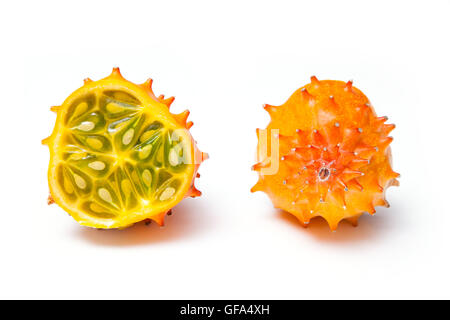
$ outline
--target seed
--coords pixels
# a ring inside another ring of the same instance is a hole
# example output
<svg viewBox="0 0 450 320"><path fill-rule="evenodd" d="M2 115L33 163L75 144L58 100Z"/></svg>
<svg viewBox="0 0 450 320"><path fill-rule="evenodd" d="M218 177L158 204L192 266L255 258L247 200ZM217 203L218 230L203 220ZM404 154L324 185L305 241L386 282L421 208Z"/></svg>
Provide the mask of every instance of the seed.
<svg viewBox="0 0 450 320"><path fill-rule="evenodd" d="M140 150L139 157L141 160L147 158L149 155L152 149L152 145L148 144L150 145L148 145L144 147Z"/></svg>
<svg viewBox="0 0 450 320"><path fill-rule="evenodd" d="M131 193L132 189L132 187L131 182L127 179L125 179L121 181L121 186L122 190L124 193L127 198Z"/></svg>
<svg viewBox="0 0 450 320"><path fill-rule="evenodd" d="M110 192L105 188L102 188L98 189L98 194L102 200L106 201L107 202L112 202L112 198Z"/></svg>
<svg viewBox="0 0 450 320"><path fill-rule="evenodd" d="M175 189L171 187L169 187L165 189L160 196L159 200L162 201L164 201L170 198L174 195L175 191Z"/></svg>
<svg viewBox="0 0 450 320"><path fill-rule="evenodd" d="M95 212L100 213L105 211L103 207L95 203L91 203L90 205L90 209Z"/></svg>
<svg viewBox="0 0 450 320"><path fill-rule="evenodd" d="M90 163L89 162L88 167L90 167L92 169L100 171L104 169L105 167L105 163L101 161L94 161Z"/></svg>
<svg viewBox="0 0 450 320"><path fill-rule="evenodd" d="M93 122L89 121L83 121L77 128L77 129L85 132L90 131L95 128L95 124Z"/></svg>
<svg viewBox="0 0 450 320"><path fill-rule="evenodd" d="M86 181L80 176L76 174L74 174L74 179L77 186L81 189L85 189L86 187Z"/></svg>
<svg viewBox="0 0 450 320"><path fill-rule="evenodd" d="M153 133L154 132L150 130L145 132L140 136L140 141L143 142L147 141L151 136Z"/></svg>
<svg viewBox="0 0 450 320"><path fill-rule="evenodd" d="M87 138L86 141L89 146L95 149L101 149L103 146L103 142L100 140L96 138Z"/></svg>
<svg viewBox="0 0 450 320"><path fill-rule="evenodd" d="M70 155L70 159L72 160L76 160L74 161L80 160L85 157L85 153L73 153Z"/></svg>
<svg viewBox="0 0 450 320"><path fill-rule="evenodd" d="M74 190L72 184L69 180L68 178L64 177L64 180L63 185L65 190L68 194L72 194Z"/></svg>
<svg viewBox="0 0 450 320"><path fill-rule="evenodd" d="M75 118L86 112L88 108L88 104L85 102L80 102L82 103L78 104L74 111L73 118Z"/></svg>
<svg viewBox="0 0 450 320"><path fill-rule="evenodd" d="M139 184L140 182L139 178L136 172L137 171L133 171L131 175L132 179L135 184Z"/></svg>
<svg viewBox="0 0 450 320"><path fill-rule="evenodd" d="M106 107L106 110L111 113L118 113L123 111L123 107L115 103L108 103Z"/></svg>
<svg viewBox="0 0 450 320"><path fill-rule="evenodd" d="M177 166L179 163L179 161L177 153L174 148L172 148L169 153L169 163L173 166Z"/></svg>
<svg viewBox="0 0 450 320"><path fill-rule="evenodd" d="M147 169L142 172L142 178L147 187L149 187L151 184L152 180L152 176L149 170Z"/></svg>
<svg viewBox="0 0 450 320"><path fill-rule="evenodd" d="M128 145L132 140L134 135L134 130L135 129L131 128L130 129L126 131L122 138L122 142L124 145Z"/></svg>

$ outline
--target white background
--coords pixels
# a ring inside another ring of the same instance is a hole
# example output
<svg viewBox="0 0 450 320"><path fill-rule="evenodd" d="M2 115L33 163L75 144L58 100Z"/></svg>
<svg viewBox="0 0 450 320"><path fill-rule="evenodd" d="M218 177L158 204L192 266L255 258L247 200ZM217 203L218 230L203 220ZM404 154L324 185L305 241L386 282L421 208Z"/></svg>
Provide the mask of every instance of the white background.
<svg viewBox="0 0 450 320"><path fill-rule="evenodd" d="M450 114L449 63L450 1L254 1L78 1L11 1L0 4L1 177L0 184L0 298L396 298L449 298L450 277L449 146ZM189 107L194 125L192 132L200 148L212 157L201 166L198 187L204 193L201 198L184 200L166 220L166 227L138 225L123 231L98 231L80 226L56 205L46 206L48 188L46 174L50 154L40 141L51 133L55 118L48 107L59 104L89 76L95 80L108 76L113 66L119 66L124 76L135 83L153 77L155 93L177 96L172 110L180 112ZM269 117L261 107L263 103L281 104L314 73L320 79L350 80L369 97L379 115L386 115L398 127L392 132L394 169L402 174L400 188L390 188L387 195L391 209L378 209L375 217L363 216L357 228L342 222L336 233L330 232L325 222L317 219L305 230L289 215L276 211L265 194L248 192L258 177L250 169L254 159L256 144L255 128L267 126Z"/></svg>

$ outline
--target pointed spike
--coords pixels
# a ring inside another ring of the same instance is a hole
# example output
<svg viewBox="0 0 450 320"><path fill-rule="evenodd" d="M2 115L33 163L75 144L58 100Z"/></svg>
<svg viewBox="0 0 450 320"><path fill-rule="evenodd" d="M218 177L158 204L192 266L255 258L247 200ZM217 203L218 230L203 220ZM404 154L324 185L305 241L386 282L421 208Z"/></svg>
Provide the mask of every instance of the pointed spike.
<svg viewBox="0 0 450 320"><path fill-rule="evenodd" d="M145 81L145 82L139 85L142 88L146 91L148 95L154 99L154 100L159 101L157 97L155 95L152 88L153 83L153 79L149 78Z"/></svg>
<svg viewBox="0 0 450 320"><path fill-rule="evenodd" d="M320 83L320 82L317 78L317 77L313 75L310 79L311 79L311 84L315 85L319 85Z"/></svg>
<svg viewBox="0 0 450 320"><path fill-rule="evenodd" d="M84 85L88 84L89 83L93 81L89 78L85 78L84 80L83 78Z"/></svg>
<svg viewBox="0 0 450 320"><path fill-rule="evenodd" d="M201 160L202 162L208 159L209 159L209 154L207 153L201 152Z"/></svg>
<svg viewBox="0 0 450 320"><path fill-rule="evenodd" d="M192 121L188 121L186 124L186 128L189 130L194 124Z"/></svg>
<svg viewBox="0 0 450 320"><path fill-rule="evenodd" d="M367 212L372 215L376 213L376 211L372 203L370 203Z"/></svg>
<svg viewBox="0 0 450 320"><path fill-rule="evenodd" d="M350 168L346 168L342 171L342 175L344 179L344 181L349 181L355 178L357 178L365 175L364 174L364 173L360 171L354 170L348 169Z"/></svg>
<svg viewBox="0 0 450 320"><path fill-rule="evenodd" d="M329 226L331 231L334 232L335 232L338 226L340 221L336 220L331 221L331 220L326 219L327 222Z"/></svg>
<svg viewBox="0 0 450 320"><path fill-rule="evenodd" d="M308 228L310 221L303 221L299 218L297 216L298 221L299 221L301 226L304 228Z"/></svg>
<svg viewBox="0 0 450 320"><path fill-rule="evenodd" d="M360 183L357 178L354 178L354 179L347 181L349 191L351 189L353 190L360 191L360 192L364 190L364 188Z"/></svg>
<svg viewBox="0 0 450 320"><path fill-rule="evenodd" d="M311 98L313 97L309 92L306 87L303 87L300 91L303 97L306 98Z"/></svg>
<svg viewBox="0 0 450 320"><path fill-rule="evenodd" d="M268 104L264 104L263 107L269 114L270 115L274 114L277 110L276 107Z"/></svg>
<svg viewBox="0 0 450 320"><path fill-rule="evenodd" d="M261 180L259 180L251 189L250 191L253 193L259 191L264 191L263 186L263 184Z"/></svg>
<svg viewBox="0 0 450 320"><path fill-rule="evenodd" d="M346 192L348 189L348 187L346 183L339 177L337 177L337 181L342 187Z"/></svg>
<svg viewBox="0 0 450 320"><path fill-rule="evenodd" d="M55 201L52 196L50 193L47 199L47 204L50 205L55 203Z"/></svg>
<svg viewBox="0 0 450 320"><path fill-rule="evenodd" d="M392 180L391 181L390 185L393 186L400 186L400 184L398 180L394 179Z"/></svg>
<svg viewBox="0 0 450 320"><path fill-rule="evenodd" d="M349 164L350 168L356 170L357 170L362 167L368 165L370 162L370 160L361 158L354 158Z"/></svg>
<svg viewBox="0 0 450 320"><path fill-rule="evenodd" d="M51 111L57 113L60 109L61 111L61 106L54 106L50 107L50 109Z"/></svg>
<svg viewBox="0 0 450 320"><path fill-rule="evenodd" d="M162 212L151 218L153 220L160 226L164 226L164 220L166 213L167 212Z"/></svg>
<svg viewBox="0 0 450 320"><path fill-rule="evenodd" d="M110 76L112 77L123 78L123 76L121 74L119 67L114 67Z"/></svg>
<svg viewBox="0 0 450 320"><path fill-rule="evenodd" d="M48 145L50 140L50 137L48 137L44 139L40 142L44 145Z"/></svg>
<svg viewBox="0 0 450 320"><path fill-rule="evenodd" d="M149 78L141 85L147 88L148 89L152 90L153 80L154 79Z"/></svg>
<svg viewBox="0 0 450 320"><path fill-rule="evenodd" d="M158 98L162 103L162 100L164 100L164 96L162 93Z"/></svg>
<svg viewBox="0 0 450 320"><path fill-rule="evenodd" d="M188 117L190 113L189 110L186 110L179 114L173 114L174 117L179 124L185 127L186 127L186 122Z"/></svg>
<svg viewBox="0 0 450 320"><path fill-rule="evenodd" d="M259 138L260 132L262 129L257 128L256 130L256 134L259 140Z"/></svg>
<svg viewBox="0 0 450 320"><path fill-rule="evenodd" d="M193 184L187 194L187 196L191 197L193 198L198 197L202 195L201 191L199 191Z"/></svg>
<svg viewBox="0 0 450 320"><path fill-rule="evenodd" d="M387 148L393 140L393 138L391 137L388 137L380 139L380 141L377 147L381 150L383 150Z"/></svg>
<svg viewBox="0 0 450 320"><path fill-rule="evenodd" d="M201 175L197 172L196 174L196 178L200 178Z"/></svg>
<svg viewBox="0 0 450 320"><path fill-rule="evenodd" d="M389 208L390 206L389 202L385 199L381 198L378 199L373 202L374 207L375 206L381 206Z"/></svg>
<svg viewBox="0 0 450 320"><path fill-rule="evenodd" d="M267 167L268 164L261 162L259 162L257 163L251 167L251 170L254 171L259 171L264 168Z"/></svg>
<svg viewBox="0 0 450 320"><path fill-rule="evenodd" d="M353 81L354 80L349 80L346 84L345 88L347 92L348 91L352 91Z"/></svg>
<svg viewBox="0 0 450 320"><path fill-rule="evenodd" d="M384 134L387 135L393 130L395 129L396 125L394 124L384 124L382 128Z"/></svg>
<svg viewBox="0 0 450 320"><path fill-rule="evenodd" d="M163 103L164 103L169 109L171 105L175 99L175 97L170 97L161 101Z"/></svg>

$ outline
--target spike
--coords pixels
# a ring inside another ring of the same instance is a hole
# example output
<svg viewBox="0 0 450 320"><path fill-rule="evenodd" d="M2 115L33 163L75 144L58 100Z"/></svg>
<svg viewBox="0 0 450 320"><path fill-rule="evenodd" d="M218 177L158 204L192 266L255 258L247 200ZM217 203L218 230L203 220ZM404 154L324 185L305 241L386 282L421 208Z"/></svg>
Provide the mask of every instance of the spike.
<svg viewBox="0 0 450 320"><path fill-rule="evenodd" d="M263 107L270 115L272 115L277 111L276 107L268 104L264 104Z"/></svg>
<svg viewBox="0 0 450 320"><path fill-rule="evenodd" d="M173 114L173 116L179 124L186 127L186 122L188 117L190 113L189 110L186 110L179 114Z"/></svg>
<svg viewBox="0 0 450 320"><path fill-rule="evenodd" d="M363 145L361 144L354 149L354 153L359 157L358 159L367 161L369 159L377 152L376 149L370 146Z"/></svg>
<svg viewBox="0 0 450 320"><path fill-rule="evenodd" d="M395 124L384 124L382 128L384 134L387 135L396 127Z"/></svg>
<svg viewBox="0 0 450 320"><path fill-rule="evenodd" d="M162 102L155 96L155 95L152 88L153 82L154 81L150 78L148 78L145 82L139 85L139 86L145 90L148 95L156 101Z"/></svg>
<svg viewBox="0 0 450 320"><path fill-rule="evenodd" d="M376 125L380 125L385 124L383 123L387 121L387 117L383 116L382 117L378 117L374 119L374 124Z"/></svg>
<svg viewBox="0 0 450 320"><path fill-rule="evenodd" d="M251 192L253 193L258 191L262 191L264 190L263 188L263 184L262 180L260 180L251 188Z"/></svg>
<svg viewBox="0 0 450 320"><path fill-rule="evenodd" d="M89 78L85 78L84 80L83 78L84 85L88 84L89 83L93 81Z"/></svg>
<svg viewBox="0 0 450 320"><path fill-rule="evenodd" d="M316 76L312 75L310 79L311 79L311 84L315 85L319 85L320 83Z"/></svg>
<svg viewBox="0 0 450 320"><path fill-rule="evenodd" d="M190 190L187 195L188 196L192 197L193 198L201 196L202 192L197 189L196 188L194 185L192 185Z"/></svg>
<svg viewBox="0 0 450 320"><path fill-rule="evenodd" d="M376 213L376 211L372 203L369 203L369 206L367 212L372 215Z"/></svg>
<svg viewBox="0 0 450 320"><path fill-rule="evenodd" d="M48 137L44 139L40 142L44 145L48 145L51 137Z"/></svg>
<svg viewBox="0 0 450 320"><path fill-rule="evenodd" d="M110 76L110 77L114 77L121 78L123 79L123 75L122 77L119 67L114 67Z"/></svg>
<svg viewBox="0 0 450 320"><path fill-rule="evenodd" d="M346 83L345 90L348 91L352 91L353 81L354 80L350 80Z"/></svg>
<svg viewBox="0 0 450 320"><path fill-rule="evenodd" d="M381 198L374 200L373 205L376 206L381 206L389 208L390 206L389 202L385 199Z"/></svg>
<svg viewBox="0 0 450 320"><path fill-rule="evenodd" d="M150 90L153 94L152 87L153 83L153 79L149 78L142 84L141 85L141 86L148 90Z"/></svg>
<svg viewBox="0 0 450 320"><path fill-rule="evenodd" d="M47 204L50 205L55 203L55 201L50 193L47 200Z"/></svg>
<svg viewBox="0 0 450 320"><path fill-rule="evenodd" d="M152 217L151 219L155 221L158 225L162 227L163 225L164 227L164 220L166 213L167 212L164 212L160 213Z"/></svg>
<svg viewBox="0 0 450 320"><path fill-rule="evenodd" d="M57 113L60 109L61 111L61 106L54 106L50 107L50 109L51 111Z"/></svg>
<svg viewBox="0 0 450 320"><path fill-rule="evenodd" d="M350 187L354 189L355 189L360 192L364 190L363 186L361 185L357 179L358 178L355 178L353 179L349 181L348 180L349 189Z"/></svg>
<svg viewBox="0 0 450 320"><path fill-rule="evenodd" d="M309 92L306 87L303 87L300 91L302 96L305 98L310 99L314 98L313 97Z"/></svg>
<svg viewBox="0 0 450 320"><path fill-rule="evenodd" d="M378 145L378 148L381 150L385 150L393 140L393 138L391 137L388 137L380 139L380 141Z"/></svg>
<svg viewBox="0 0 450 320"><path fill-rule="evenodd" d="M360 168L369 164L370 162L370 160L361 158L355 158L349 163L349 167L354 170L358 170Z"/></svg>
<svg viewBox="0 0 450 320"><path fill-rule="evenodd" d="M329 226L331 231L335 233L338 226L340 221L336 220L334 220L328 219L327 222Z"/></svg>
<svg viewBox="0 0 450 320"><path fill-rule="evenodd" d="M259 171L264 168L268 166L271 163L267 161L268 162L261 162L257 163L250 168L254 171Z"/></svg>
<svg viewBox="0 0 450 320"><path fill-rule="evenodd" d="M189 130L194 124L192 121L188 121L186 124L186 128Z"/></svg>
<svg viewBox="0 0 450 320"><path fill-rule="evenodd" d="M342 172L342 176L344 181L348 181L353 179L356 178L360 177L364 175L364 173L360 171L354 170L348 169L350 168L345 168Z"/></svg>
<svg viewBox="0 0 450 320"><path fill-rule="evenodd" d="M175 97L170 97L168 98L161 101L161 102L167 106L169 109L171 105L175 99Z"/></svg>
<svg viewBox="0 0 450 320"><path fill-rule="evenodd" d="M207 153L201 152L201 160L202 162L208 159L209 159L209 154Z"/></svg>

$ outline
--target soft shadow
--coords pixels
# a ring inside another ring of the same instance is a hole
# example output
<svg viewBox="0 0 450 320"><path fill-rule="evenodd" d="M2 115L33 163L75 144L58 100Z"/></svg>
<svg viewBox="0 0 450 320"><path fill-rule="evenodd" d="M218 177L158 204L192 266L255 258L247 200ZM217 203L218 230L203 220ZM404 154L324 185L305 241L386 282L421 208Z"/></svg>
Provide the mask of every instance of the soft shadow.
<svg viewBox="0 0 450 320"><path fill-rule="evenodd" d="M305 229L296 218L296 217L284 211L280 210L276 211L276 216L290 225L314 237L321 242L326 242L331 244L336 243L359 243L363 241L370 241L376 238L383 237L402 222L398 220L401 216L402 208L391 208L377 207L376 213L372 216L366 213L361 216L357 227L346 221L341 221L336 231L332 232L329 227L327 222L323 218L319 217L313 218Z"/></svg>
<svg viewBox="0 0 450 320"><path fill-rule="evenodd" d="M172 209L172 214L165 217L165 225L161 227L153 221L147 225L142 221L128 228L121 230L114 229L108 230L102 230L86 227L77 227L75 230L76 235L82 239L97 245L110 246L133 246L164 242L180 240L206 232L211 229L212 222L212 218L209 214L206 204L198 199L186 199Z"/></svg>

